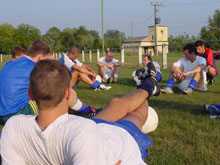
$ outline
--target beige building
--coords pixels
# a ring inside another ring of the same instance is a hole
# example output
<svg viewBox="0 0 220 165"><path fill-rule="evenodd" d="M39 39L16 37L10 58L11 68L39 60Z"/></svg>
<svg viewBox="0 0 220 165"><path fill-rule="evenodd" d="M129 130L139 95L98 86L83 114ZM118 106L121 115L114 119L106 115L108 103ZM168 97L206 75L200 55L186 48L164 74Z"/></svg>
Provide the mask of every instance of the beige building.
<svg viewBox="0 0 220 165"><path fill-rule="evenodd" d="M148 29L149 35L147 36L140 37L136 37L132 39L127 40L122 43L122 47L125 48L125 52L130 52L130 53L134 52L138 52L138 48L141 47L142 49L142 54L146 54L153 55L154 53L154 28L155 30L154 26L149 26ZM168 26L165 26L157 25L157 45L168 44ZM158 49L158 53L161 54L162 52L162 46L158 46L157 49ZM166 53L168 53L168 46L166 46Z"/></svg>

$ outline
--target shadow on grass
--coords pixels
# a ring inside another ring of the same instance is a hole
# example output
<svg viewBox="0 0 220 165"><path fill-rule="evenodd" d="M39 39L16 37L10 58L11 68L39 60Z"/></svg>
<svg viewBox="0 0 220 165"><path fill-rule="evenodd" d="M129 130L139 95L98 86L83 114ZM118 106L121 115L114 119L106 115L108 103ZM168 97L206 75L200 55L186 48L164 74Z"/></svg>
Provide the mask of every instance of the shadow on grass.
<svg viewBox="0 0 220 165"><path fill-rule="evenodd" d="M119 78L118 83L124 85L129 86L136 87L136 84L134 80L131 79L133 78Z"/></svg>
<svg viewBox="0 0 220 165"><path fill-rule="evenodd" d="M149 101L149 105L155 108L156 109L160 110L162 109L166 109L175 111L179 111L186 112L196 115L204 115L208 113L204 109L201 105L194 105L183 103L177 102L173 102L172 100L172 102L164 100L153 100L153 99Z"/></svg>

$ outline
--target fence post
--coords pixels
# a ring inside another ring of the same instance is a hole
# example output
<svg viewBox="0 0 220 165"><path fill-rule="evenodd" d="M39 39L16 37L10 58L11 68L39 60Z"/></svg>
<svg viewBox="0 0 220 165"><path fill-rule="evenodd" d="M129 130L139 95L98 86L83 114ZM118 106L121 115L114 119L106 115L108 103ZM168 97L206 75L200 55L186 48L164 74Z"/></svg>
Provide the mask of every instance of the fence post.
<svg viewBox="0 0 220 165"><path fill-rule="evenodd" d="M167 68L167 58L166 49L166 45L164 44L162 44L162 68L165 69Z"/></svg>
<svg viewBox="0 0 220 165"><path fill-rule="evenodd" d="M93 51L89 50L89 61L91 64L92 60L92 52Z"/></svg>
<svg viewBox="0 0 220 165"><path fill-rule="evenodd" d="M1 53L1 64L3 62L3 58Z"/></svg>
<svg viewBox="0 0 220 165"><path fill-rule="evenodd" d="M59 60L61 58L62 54L63 53L59 52Z"/></svg>
<svg viewBox="0 0 220 165"><path fill-rule="evenodd" d="M124 47L122 47L121 50L121 62L123 66L124 64Z"/></svg>
<svg viewBox="0 0 220 165"><path fill-rule="evenodd" d="M97 51L97 62L100 57L100 52L98 48Z"/></svg>
<svg viewBox="0 0 220 165"><path fill-rule="evenodd" d="M84 50L82 50L82 62L85 62Z"/></svg>
<svg viewBox="0 0 220 165"><path fill-rule="evenodd" d="M138 48L138 65L141 66L142 64L142 47L140 45Z"/></svg>

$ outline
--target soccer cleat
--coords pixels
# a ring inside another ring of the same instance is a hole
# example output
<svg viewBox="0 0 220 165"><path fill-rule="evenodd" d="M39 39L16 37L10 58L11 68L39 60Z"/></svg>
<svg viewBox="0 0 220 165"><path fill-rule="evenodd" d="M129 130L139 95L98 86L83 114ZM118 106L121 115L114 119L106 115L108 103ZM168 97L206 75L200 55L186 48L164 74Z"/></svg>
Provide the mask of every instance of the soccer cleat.
<svg viewBox="0 0 220 165"><path fill-rule="evenodd" d="M184 90L183 91L184 94L191 94L193 90L193 89L189 87Z"/></svg>
<svg viewBox="0 0 220 165"><path fill-rule="evenodd" d="M206 104L204 106L206 110L214 114L219 114L220 116L220 109L216 108L214 105L210 105Z"/></svg>
<svg viewBox="0 0 220 165"><path fill-rule="evenodd" d="M91 118L95 116L97 114L103 109L101 108L95 108L91 106L89 106L90 110L87 115L88 115L89 118Z"/></svg>
<svg viewBox="0 0 220 165"><path fill-rule="evenodd" d="M214 119L220 119L220 114L209 114L208 117Z"/></svg>
<svg viewBox="0 0 220 165"><path fill-rule="evenodd" d="M137 75L137 76L141 82L141 84L137 87L140 88L146 89L146 86L144 85L148 80L146 79L150 79L153 83L153 88L152 95L155 96L159 96L160 94L160 87L157 82L156 75L157 77L156 70L156 69L153 63L151 62L149 62L144 68L136 71Z"/></svg>
<svg viewBox="0 0 220 165"><path fill-rule="evenodd" d="M210 79L208 85L213 85L215 81L214 79Z"/></svg>
<svg viewBox="0 0 220 165"><path fill-rule="evenodd" d="M94 89L95 91L98 90L103 90L107 91L107 90L111 89L111 86L106 86L102 84L100 85L96 88Z"/></svg>
<svg viewBox="0 0 220 165"><path fill-rule="evenodd" d="M173 93L173 89L168 87L165 87L161 89L161 92L167 94L172 94Z"/></svg>

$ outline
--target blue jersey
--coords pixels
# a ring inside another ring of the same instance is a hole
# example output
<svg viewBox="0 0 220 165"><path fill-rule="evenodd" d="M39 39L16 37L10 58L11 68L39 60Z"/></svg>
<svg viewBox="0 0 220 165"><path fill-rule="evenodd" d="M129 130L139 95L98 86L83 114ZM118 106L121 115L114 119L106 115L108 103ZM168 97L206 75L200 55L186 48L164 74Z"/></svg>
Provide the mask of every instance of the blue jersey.
<svg viewBox="0 0 220 165"><path fill-rule="evenodd" d="M18 111L23 108L29 102L28 91L30 76L30 74L35 64L32 60L27 57L24 56L14 61L9 61L11 62L6 63L0 71L0 116L6 116L10 114L12 114Z"/></svg>

